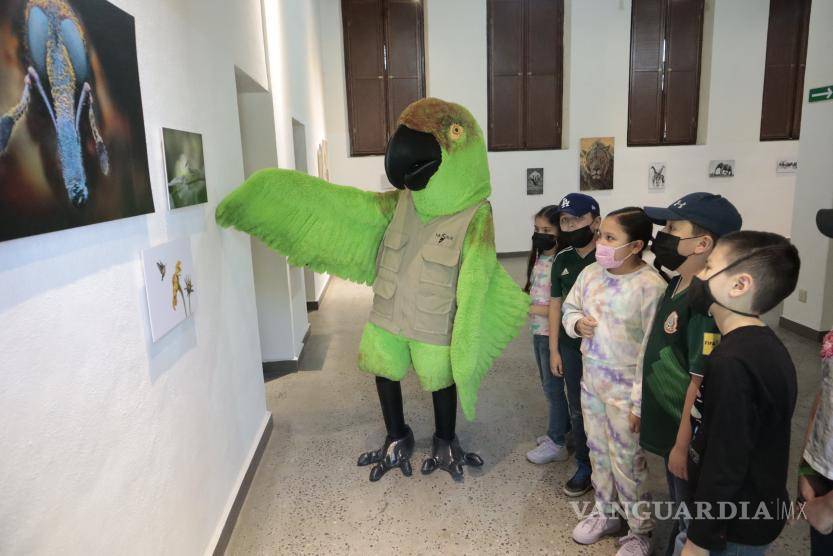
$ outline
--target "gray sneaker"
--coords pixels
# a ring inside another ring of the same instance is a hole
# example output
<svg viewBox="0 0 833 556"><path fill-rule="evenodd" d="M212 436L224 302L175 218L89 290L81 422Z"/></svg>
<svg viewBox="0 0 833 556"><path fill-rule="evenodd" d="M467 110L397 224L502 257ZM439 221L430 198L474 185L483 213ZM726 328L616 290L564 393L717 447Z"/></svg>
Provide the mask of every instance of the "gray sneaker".
<svg viewBox="0 0 833 556"><path fill-rule="evenodd" d="M556 444L547 436L537 447L527 453L527 459L531 462L537 464L544 464L556 461L566 461L569 457L569 452L565 446Z"/></svg>
<svg viewBox="0 0 833 556"><path fill-rule="evenodd" d="M608 517L595 511L579 522L574 529L572 533L573 540L578 543L585 545L593 544L606 537L618 533L622 527L622 520L618 517Z"/></svg>

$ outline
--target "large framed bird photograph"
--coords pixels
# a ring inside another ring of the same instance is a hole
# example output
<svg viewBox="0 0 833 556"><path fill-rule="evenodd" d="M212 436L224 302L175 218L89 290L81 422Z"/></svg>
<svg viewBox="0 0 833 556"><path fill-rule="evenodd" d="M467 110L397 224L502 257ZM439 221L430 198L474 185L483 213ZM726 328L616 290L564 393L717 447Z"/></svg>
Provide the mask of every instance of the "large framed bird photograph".
<svg viewBox="0 0 833 556"><path fill-rule="evenodd" d="M0 3L0 241L8 240L154 212L149 174L137 58L134 18L105 0L5 0Z"/></svg>

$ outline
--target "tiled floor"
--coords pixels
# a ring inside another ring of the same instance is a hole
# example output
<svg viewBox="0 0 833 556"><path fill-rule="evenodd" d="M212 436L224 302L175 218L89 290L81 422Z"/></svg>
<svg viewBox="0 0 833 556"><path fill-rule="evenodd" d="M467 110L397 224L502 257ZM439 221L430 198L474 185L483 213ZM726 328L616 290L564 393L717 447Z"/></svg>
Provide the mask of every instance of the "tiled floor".
<svg viewBox="0 0 833 556"><path fill-rule="evenodd" d="M587 548L573 543L569 534L577 519L561 488L573 471L573 462L537 466L527 462L524 453L532 447L536 436L544 433L546 408L532 354L530 333L526 328L497 361L481 388L477 422L469 423L459 417L458 432L465 448L479 453L487 462L480 472L468 469L464 484L456 484L442 471L426 477L419 474L418 465L429 451L433 424L431 396L421 390L413 374L403 382L406 416L417 437L413 476L407 479L395 470L376 483L367 482L368 469L355 467L356 456L363 451L377 448L385 434L372 377L355 370L359 338L370 307L371 289L334 279L320 311L311 314L312 333L301 363L302 371L266 383L268 405L274 416L274 429L228 548L230 554L605 554L614 554L618 544L611 538ZM793 463L797 460L808 413L819 377L818 346L787 331L778 331L792 355L799 372L799 401L793 421ZM809 554L807 525L800 523L786 528L770 554ZM650 458L650 485L658 500L667 496L660 458ZM524 260L517 258L501 261L519 281L524 269ZM657 543L664 547L671 523L658 524ZM591 493L579 500L592 501Z"/></svg>

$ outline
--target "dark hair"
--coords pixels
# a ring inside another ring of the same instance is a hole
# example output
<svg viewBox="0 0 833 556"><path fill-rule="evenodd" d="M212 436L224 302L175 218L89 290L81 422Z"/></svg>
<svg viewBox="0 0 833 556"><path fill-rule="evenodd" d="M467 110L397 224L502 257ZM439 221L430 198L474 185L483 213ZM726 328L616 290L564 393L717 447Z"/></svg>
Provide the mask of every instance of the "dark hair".
<svg viewBox="0 0 833 556"><path fill-rule="evenodd" d="M694 237L707 236L712 239L712 246L714 246L720 238L719 235L693 222L689 221L691 225L693 234Z"/></svg>
<svg viewBox="0 0 833 556"><path fill-rule="evenodd" d="M610 212L606 217L614 217L627 235L630 242L641 240L643 243L642 248L638 254L640 256L647 247L652 238L653 232L653 223L648 217L643 209L638 207L627 207Z"/></svg>
<svg viewBox="0 0 833 556"><path fill-rule="evenodd" d="M720 238L719 243L729 249L729 264L744 257L749 257L728 271L732 273L746 272L753 276L756 283L755 295L752 301L752 310L758 313L764 313L772 309L793 292L797 283L800 267L800 259L798 251L785 237L774 233L757 231L736 231L728 234Z"/></svg>
<svg viewBox="0 0 833 556"><path fill-rule="evenodd" d="M548 205L539 210L534 216L534 218L544 218L553 225L556 231L556 236L558 236L560 231L559 224L559 205ZM527 276L524 292L529 293L531 286L531 277L535 262L542 252L533 246L529 253L526 276ZM560 240L557 238L555 249L557 253L561 249Z"/></svg>

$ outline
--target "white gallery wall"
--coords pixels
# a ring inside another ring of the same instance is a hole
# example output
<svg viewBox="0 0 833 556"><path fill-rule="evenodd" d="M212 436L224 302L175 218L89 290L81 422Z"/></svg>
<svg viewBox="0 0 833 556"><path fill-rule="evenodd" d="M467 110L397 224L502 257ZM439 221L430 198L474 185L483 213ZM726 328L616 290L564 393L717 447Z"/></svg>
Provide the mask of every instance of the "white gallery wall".
<svg viewBox="0 0 833 556"><path fill-rule="evenodd" d="M318 175L317 160L318 148L325 136L322 73L317 5L307 0L264 0L264 21L267 32L268 65L271 79L278 144L278 159L280 167L296 169L296 160L306 160L308 173ZM263 361L297 360L300 356L304 337L308 330L307 301L318 300L329 276L309 272L308 286L304 269L288 266L288 279L290 295L288 301L278 300L279 304L271 316L265 315L273 323L288 311L291 316L291 344L287 350L285 335L273 333L271 341L263 345ZM286 265L285 258L268 250L261 244L255 244L254 253L256 269L271 265L274 272L279 264ZM292 120L304 125L305 153L297 153L293 133ZM262 292L272 295L276 292L267 290L270 277L266 275L257 284L259 304Z"/></svg>
<svg viewBox="0 0 833 556"><path fill-rule="evenodd" d="M807 103L809 89L833 84L833 32L833 0L815 0L812 5L805 78L804 104L799 155L801 162L797 179L791 236L801 255L802 267L796 292L784 302L783 317L817 331L825 331L833 328L833 241L825 238L818 231L814 217L819 208L833 208L833 116L833 101ZM799 301L799 289L807 291L806 302Z"/></svg>
<svg viewBox="0 0 833 556"><path fill-rule="evenodd" d="M667 205L688 192L707 190L724 194L741 209L746 227L790 234L795 175L775 175L776 160L798 155L798 141L759 142L759 130L769 3L761 0L706 0L706 6L701 103L700 144L692 146L627 148L626 144L631 2L627 0L565 0L564 150L489 153L498 252L522 251L530 248L531 216L543 205L557 202L566 193L578 190L579 138L610 135L616 138L614 190L596 193L604 212L628 205ZM487 17L485 0L425 0L425 28L426 82L428 95L460 103L470 109L485 131L487 124ZM384 179L383 157L349 157L342 23L339 0L320 0L325 101L332 182L378 190ZM707 166L710 159L736 159L736 177L720 180L707 178ZM658 193L647 190L650 163L667 162L667 191ZM544 167L544 195L526 196L526 171L530 167Z"/></svg>
<svg viewBox="0 0 833 556"><path fill-rule="evenodd" d="M139 68L155 214L0 243L0 422L4 423L0 469L0 554L199 554L211 549L267 419L259 346L249 236L219 229L214 222L214 208L221 198L244 178L234 72L235 64L265 88L268 84L259 0L115 0L115 4L135 17ZM139 254L141 249L177 238L191 238L200 305L197 314L155 344L151 342ZM167 212L160 131L164 126L203 134L209 203Z"/></svg>

